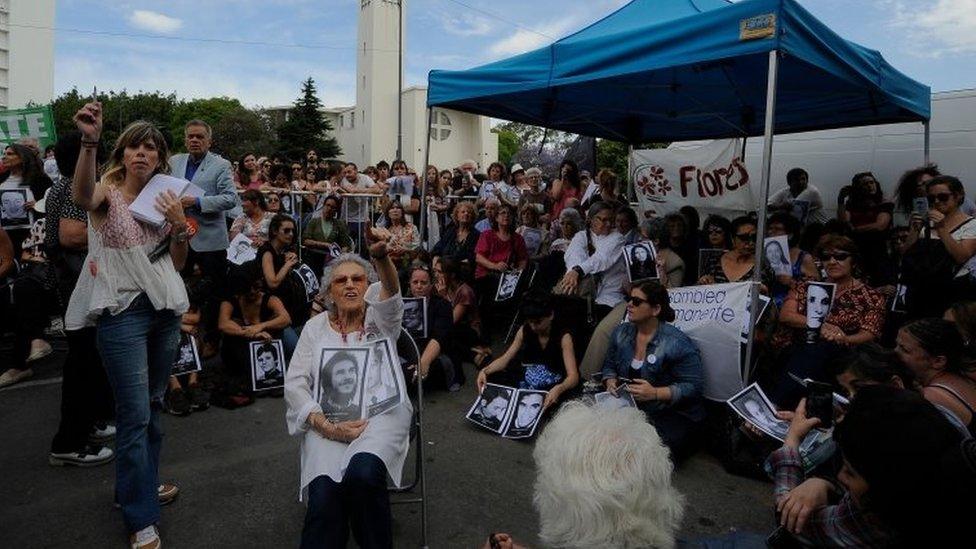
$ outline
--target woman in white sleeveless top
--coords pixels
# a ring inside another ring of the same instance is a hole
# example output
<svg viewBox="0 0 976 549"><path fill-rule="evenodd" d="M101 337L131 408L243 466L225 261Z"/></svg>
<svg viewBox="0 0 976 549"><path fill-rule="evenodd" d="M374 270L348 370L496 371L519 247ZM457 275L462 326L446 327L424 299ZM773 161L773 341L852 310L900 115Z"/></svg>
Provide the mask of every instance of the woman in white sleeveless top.
<svg viewBox="0 0 976 549"><path fill-rule="evenodd" d="M162 400L179 341L180 315L189 308L185 287L178 273L187 257L188 225L178 197L169 191L156 197L156 207L167 220L161 228L136 220L128 208L155 174L168 172L169 149L161 133L150 123L142 121L131 123L118 138L100 182L96 183L96 154L102 128L101 103L87 103L73 118L84 137L72 187L73 200L89 213L90 252L65 316L68 330L96 325L98 348L114 392L117 419L115 499L121 509L132 547L142 549L162 546L158 531L160 496L175 497L176 487L160 485L157 478L162 434L160 420Z"/></svg>

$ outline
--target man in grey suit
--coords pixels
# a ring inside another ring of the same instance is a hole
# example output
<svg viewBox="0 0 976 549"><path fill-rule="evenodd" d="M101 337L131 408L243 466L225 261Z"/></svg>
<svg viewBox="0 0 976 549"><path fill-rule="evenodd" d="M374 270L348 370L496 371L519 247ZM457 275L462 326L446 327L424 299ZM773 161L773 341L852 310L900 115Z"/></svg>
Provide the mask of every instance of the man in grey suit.
<svg viewBox="0 0 976 549"><path fill-rule="evenodd" d="M187 278L198 264L203 275L211 280L215 288L226 287L227 266L226 253L229 243L225 212L240 204L232 179L230 162L218 155L209 152L212 141L211 127L202 120L194 119L186 123L185 130L185 145L188 152L174 155L170 159L171 175L185 178L205 191L202 197L184 196L181 200L187 216L193 219L197 225L196 232L190 241L189 252L182 275ZM220 305L214 298L202 306L204 324L207 328L207 343L213 343L218 333L216 329L216 306ZM205 349L204 356L210 355Z"/></svg>

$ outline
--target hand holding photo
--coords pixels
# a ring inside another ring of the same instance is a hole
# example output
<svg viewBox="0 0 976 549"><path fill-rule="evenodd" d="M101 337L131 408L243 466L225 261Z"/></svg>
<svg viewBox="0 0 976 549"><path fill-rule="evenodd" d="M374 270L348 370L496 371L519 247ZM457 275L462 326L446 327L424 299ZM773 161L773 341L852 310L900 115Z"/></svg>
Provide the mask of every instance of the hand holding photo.
<svg viewBox="0 0 976 549"><path fill-rule="evenodd" d="M293 271L301 278L306 291L307 302L311 302L315 297L319 290L319 280L311 267L306 264L302 263Z"/></svg>
<svg viewBox="0 0 976 549"><path fill-rule="evenodd" d="M544 409L543 405L547 392L543 391L521 389L516 392L514 410L502 436L506 438L529 438L533 435L540 420Z"/></svg>
<svg viewBox="0 0 976 549"><path fill-rule="evenodd" d="M195 339L193 335L181 331L180 342L177 355L171 370L171 375L176 376L183 375L202 370Z"/></svg>
<svg viewBox="0 0 976 549"><path fill-rule="evenodd" d="M252 379L252 389L257 392L284 387L285 365L285 358L282 340L271 340L269 341L250 341L250 348Z"/></svg>
<svg viewBox="0 0 976 549"><path fill-rule="evenodd" d="M256 251L250 238L240 233L231 241L227 250L227 257L228 261L236 265L241 265L256 258Z"/></svg>
<svg viewBox="0 0 976 549"><path fill-rule="evenodd" d="M482 427L499 434L502 432L508 418L511 403L515 392L514 388L489 383L485 387L468 412L466 418Z"/></svg>
<svg viewBox="0 0 976 549"><path fill-rule="evenodd" d="M812 343L818 340L821 327L829 314L836 289L836 284L832 283L816 282L809 282L807 286L807 294L805 304L806 310L807 342Z"/></svg>
<svg viewBox="0 0 976 549"><path fill-rule="evenodd" d="M789 428L789 422L782 420L777 417L775 408L758 385L755 382L727 400L730 407L746 420L765 433L780 441L785 441Z"/></svg>
<svg viewBox="0 0 976 549"><path fill-rule="evenodd" d="M623 253L628 269L628 275L631 283L643 280L659 279L656 258L656 251L653 245L650 241L644 241L624 246Z"/></svg>
<svg viewBox="0 0 976 549"><path fill-rule="evenodd" d="M426 321L426 298L403 298L404 309L402 320L402 325L414 339L422 340L427 338Z"/></svg>
<svg viewBox="0 0 976 549"><path fill-rule="evenodd" d="M632 394L625 391L620 391L616 396L607 391L594 394L595 403L599 407L609 409L615 409L631 407L636 408L636 404Z"/></svg>
<svg viewBox="0 0 976 549"><path fill-rule="evenodd" d="M773 237L766 237L764 246L765 255L772 269L777 276L792 275L792 267L790 259L788 236L784 235Z"/></svg>

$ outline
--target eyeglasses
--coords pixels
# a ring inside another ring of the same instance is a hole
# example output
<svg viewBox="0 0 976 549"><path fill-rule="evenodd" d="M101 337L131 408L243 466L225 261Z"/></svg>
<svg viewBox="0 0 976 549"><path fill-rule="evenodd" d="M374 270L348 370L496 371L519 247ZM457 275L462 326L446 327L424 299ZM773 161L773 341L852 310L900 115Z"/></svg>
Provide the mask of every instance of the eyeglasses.
<svg viewBox="0 0 976 549"><path fill-rule="evenodd" d="M942 193L930 194L926 197L929 204L933 204L937 202L948 202L952 197L952 193L946 192Z"/></svg>
<svg viewBox="0 0 976 549"><path fill-rule="evenodd" d="M749 242L756 243L757 233L745 233L743 234L735 234L735 238L743 242Z"/></svg>
<svg viewBox="0 0 976 549"><path fill-rule="evenodd" d="M831 259L841 262L846 260L850 258L852 254L845 252L824 252L819 255L820 261L827 261Z"/></svg>
<svg viewBox="0 0 976 549"><path fill-rule="evenodd" d="M635 296L630 296L625 300L630 304L636 307L638 307L648 302L648 300Z"/></svg>
<svg viewBox="0 0 976 549"><path fill-rule="evenodd" d="M722 228L713 226L707 229L708 234L722 234L725 232Z"/></svg>

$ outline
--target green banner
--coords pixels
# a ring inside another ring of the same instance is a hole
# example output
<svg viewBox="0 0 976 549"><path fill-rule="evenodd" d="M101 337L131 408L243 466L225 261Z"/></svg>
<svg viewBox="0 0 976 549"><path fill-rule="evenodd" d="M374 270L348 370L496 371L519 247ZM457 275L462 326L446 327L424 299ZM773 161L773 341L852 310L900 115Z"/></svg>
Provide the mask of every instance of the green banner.
<svg viewBox="0 0 976 549"><path fill-rule="evenodd" d="M0 142L5 146L27 137L37 138L42 151L47 146L56 142L56 133L52 108L49 104L45 106L16 110L10 110L0 111Z"/></svg>

